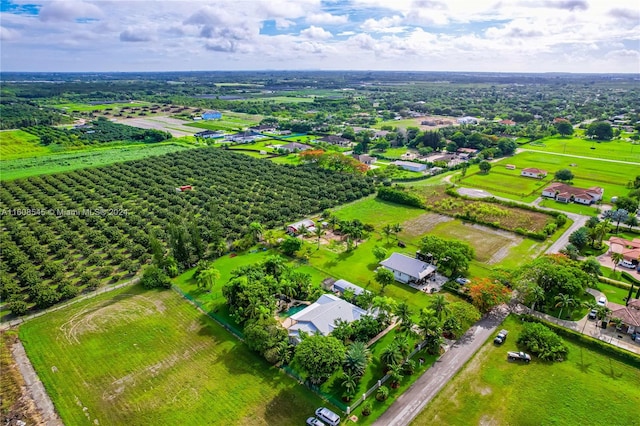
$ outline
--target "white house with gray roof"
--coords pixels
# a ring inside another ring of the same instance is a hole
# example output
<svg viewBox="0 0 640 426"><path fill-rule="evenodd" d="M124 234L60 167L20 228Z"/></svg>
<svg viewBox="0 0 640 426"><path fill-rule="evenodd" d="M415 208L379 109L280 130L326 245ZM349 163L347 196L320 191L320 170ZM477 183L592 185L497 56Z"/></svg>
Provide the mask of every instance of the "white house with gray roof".
<svg viewBox="0 0 640 426"><path fill-rule="evenodd" d="M358 320L369 313L365 310L354 305L332 294L323 294L317 301L306 308L286 319L282 326L288 329L290 341L296 344L300 342L300 330L312 336L317 333L327 337L335 328L335 322L339 320L350 322Z"/></svg>
<svg viewBox="0 0 640 426"><path fill-rule="evenodd" d="M403 254L394 252L388 259L383 260L380 264L383 267L393 272L396 280L403 283L419 283L424 281L436 272L436 267L420 260Z"/></svg>
<svg viewBox="0 0 640 426"><path fill-rule="evenodd" d="M353 294L357 296L364 293L365 291L364 289L343 279L339 279L333 283L331 288L334 292L338 292L343 295L345 291L349 289L353 291Z"/></svg>

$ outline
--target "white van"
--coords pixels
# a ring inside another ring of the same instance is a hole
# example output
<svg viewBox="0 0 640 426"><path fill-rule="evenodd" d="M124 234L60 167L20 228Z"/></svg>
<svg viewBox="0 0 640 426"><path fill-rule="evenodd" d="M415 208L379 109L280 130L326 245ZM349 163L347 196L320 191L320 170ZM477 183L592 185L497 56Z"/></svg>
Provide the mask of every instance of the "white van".
<svg viewBox="0 0 640 426"><path fill-rule="evenodd" d="M327 408L322 407L315 410L315 415L321 420L332 426L338 426L341 420L339 415L338 415Z"/></svg>
<svg viewBox="0 0 640 426"><path fill-rule="evenodd" d="M635 265L630 261L626 260L622 260L620 263L620 266L631 269L634 269L635 267Z"/></svg>

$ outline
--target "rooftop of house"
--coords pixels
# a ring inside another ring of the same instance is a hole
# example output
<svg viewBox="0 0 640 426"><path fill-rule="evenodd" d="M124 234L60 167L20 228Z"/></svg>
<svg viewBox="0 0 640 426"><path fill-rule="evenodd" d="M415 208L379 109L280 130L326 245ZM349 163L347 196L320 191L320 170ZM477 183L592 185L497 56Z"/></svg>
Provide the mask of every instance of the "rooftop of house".
<svg viewBox="0 0 640 426"><path fill-rule="evenodd" d="M405 274L411 277L421 279L436 271L436 268L432 265L412 257L399 253L394 252L388 259L383 260L380 264L385 267Z"/></svg>
<svg viewBox="0 0 640 426"><path fill-rule="evenodd" d="M546 171L541 169L535 168L525 168L521 170L524 172L526 172L540 174L545 174L548 172Z"/></svg>
<svg viewBox="0 0 640 426"><path fill-rule="evenodd" d="M332 286L334 290L334 291L338 291L342 293L347 289L351 289L355 295L359 295L365 292L366 291L362 288L343 279L338 279L340 280L335 281Z"/></svg>
<svg viewBox="0 0 640 426"><path fill-rule="evenodd" d="M610 301L607 306L611 311L611 317L621 319L624 323L635 327L640 326L640 310L626 306L616 304Z"/></svg>
<svg viewBox="0 0 640 426"><path fill-rule="evenodd" d="M341 320L349 322L355 321L368 314L368 312L332 294L323 294L317 301L290 317L294 323L289 328L289 333L295 335L301 330L309 334L319 333L323 335L327 335L332 332L335 327L336 320Z"/></svg>
<svg viewBox="0 0 640 426"><path fill-rule="evenodd" d="M543 190L548 191L556 191L562 194L567 194L577 196L587 195L589 193L596 193L602 196L603 189L599 187L592 187L587 189L576 187L562 183L558 182L554 182L548 186Z"/></svg>

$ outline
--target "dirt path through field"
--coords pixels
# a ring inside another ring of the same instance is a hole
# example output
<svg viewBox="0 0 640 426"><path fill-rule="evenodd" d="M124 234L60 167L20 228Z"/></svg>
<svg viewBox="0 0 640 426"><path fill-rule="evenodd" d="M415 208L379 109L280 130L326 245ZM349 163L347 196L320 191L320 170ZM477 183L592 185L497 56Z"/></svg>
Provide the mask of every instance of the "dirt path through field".
<svg viewBox="0 0 640 426"><path fill-rule="evenodd" d="M49 426L64 426L56 412L54 406L45 389L27 356L21 341L17 340L13 345L11 352L21 374L24 379L28 395L34 402L42 419L42 424Z"/></svg>

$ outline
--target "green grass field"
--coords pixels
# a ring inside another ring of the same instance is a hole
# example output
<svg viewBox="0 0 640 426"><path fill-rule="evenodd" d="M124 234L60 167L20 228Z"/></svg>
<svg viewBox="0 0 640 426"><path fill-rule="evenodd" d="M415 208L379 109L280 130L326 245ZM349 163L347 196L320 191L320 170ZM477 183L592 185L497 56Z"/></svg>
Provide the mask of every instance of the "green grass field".
<svg viewBox="0 0 640 426"><path fill-rule="evenodd" d="M301 424L322 402L310 392L253 353L243 344L172 291L148 292L136 286L109 293L31 321L20 327L20 337L35 368L63 421L67 424L187 424L280 425Z"/></svg>
<svg viewBox="0 0 640 426"><path fill-rule="evenodd" d="M477 165L473 165L469 169L465 177L457 183L463 186L468 186L483 189L492 192L497 192L509 194L511 198L518 197L521 199L533 200L538 197L540 192L553 180L553 174L548 175L548 177L543 179L538 179L520 176L521 170L509 170L503 167L496 166L492 168L490 172L486 174L480 173Z"/></svg>
<svg viewBox="0 0 640 426"><path fill-rule="evenodd" d="M165 154L189 148L185 145L166 143L149 145L140 144L105 148L87 149L56 154L41 155L30 158L13 159L0 162L0 180L10 180L38 175L56 173L78 169L105 165L144 158L150 156Z"/></svg>
<svg viewBox="0 0 640 426"><path fill-rule="evenodd" d="M257 100L278 103L312 103L316 100L312 97L301 97L279 96L273 96L271 97L264 97L254 98L251 100Z"/></svg>
<svg viewBox="0 0 640 426"><path fill-rule="evenodd" d="M637 412L631 408L640 405L640 369L621 362L609 355L604 355L580 344L564 339L569 347L568 360L554 364L534 359L529 365L506 361L506 351L516 350L516 340L522 324L514 317L507 317L501 328L509 329L509 337L503 346L494 346L491 338L466 365L425 408L411 425L435 424L442 425L481 424L492 425L626 425L637 424Z"/></svg>
<svg viewBox="0 0 640 426"><path fill-rule="evenodd" d="M131 102L113 103L103 104L99 104L93 105L81 103L65 103L50 105L55 108L62 109L68 112L76 111L83 112L99 111L103 111L109 108L116 110L118 110L124 107L137 107L148 106L152 103L141 101L133 101Z"/></svg>
<svg viewBox="0 0 640 426"><path fill-rule="evenodd" d="M565 138L557 136L553 136L538 140L534 143L530 143L522 146L522 148L545 152L549 152L570 155L591 157L597 159L605 159L640 162L640 143L633 144L630 142L618 140L608 141L596 141L574 137L569 137Z"/></svg>
<svg viewBox="0 0 640 426"><path fill-rule="evenodd" d="M522 152L514 156L505 158L493 163L492 171L483 177L486 183L493 182L490 190L487 184L482 188L503 197L521 201L531 201L541 195L542 188L531 196L525 197L498 190L501 186L508 188L526 184L522 180L528 185L536 184L536 179L530 179L519 176L520 171L524 168L533 167L544 169L551 175L560 169L565 168L570 169L575 176L573 182L574 186L585 188L596 186L604 188L604 201L610 200L612 196L628 195L629 190L625 185L637 175L638 165L606 162L597 160L547 154L540 152ZM512 177L506 174L505 164L514 164L517 168ZM464 186L474 186L466 179L460 183ZM472 173L477 170L477 166L472 166L467 173ZM499 170L499 174L493 172Z"/></svg>
<svg viewBox="0 0 640 426"><path fill-rule="evenodd" d="M15 158L20 158L38 155L45 153L50 152L49 148L40 144L40 138L22 130L4 130L0 132L0 160L4 161Z"/></svg>
<svg viewBox="0 0 640 426"><path fill-rule="evenodd" d="M231 132L235 132L241 129L256 125L262 120L263 116L226 111L222 111L222 119L216 120L205 120L186 123L183 125L198 128L212 130L223 130Z"/></svg>

